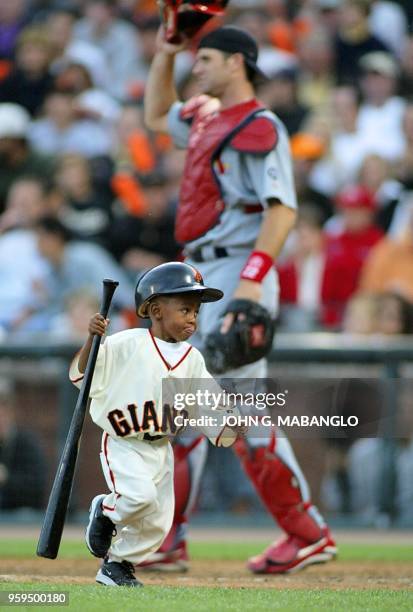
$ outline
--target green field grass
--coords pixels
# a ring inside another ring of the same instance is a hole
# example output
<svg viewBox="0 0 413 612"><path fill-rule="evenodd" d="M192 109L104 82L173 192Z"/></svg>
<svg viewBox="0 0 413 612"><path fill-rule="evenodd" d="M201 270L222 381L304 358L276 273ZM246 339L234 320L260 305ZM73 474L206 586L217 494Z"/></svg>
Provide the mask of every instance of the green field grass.
<svg viewBox="0 0 413 612"><path fill-rule="evenodd" d="M142 589L112 589L91 585L56 584L33 582L17 582L9 583L0 581L0 590L27 591L41 590L50 591L64 591L69 593L69 605L59 609L89 612L107 610L113 608L118 612L138 611L143 612L230 612L250 610L256 612L270 612L274 610L293 612L326 610L333 611L396 611L413 610L413 590L369 589L344 589L336 590L331 588L297 589L278 589L275 582L273 588L247 588L146 586ZM340 560L346 563L363 560L399 563L413 562L413 548L407 541L405 545L364 544L343 544L340 548ZM264 542L213 542L192 542L190 551L193 558L203 560L238 560L242 562L250 555L262 549ZM0 539L0 558L16 559L16 574L18 574L18 559L35 557L36 542L32 540ZM90 555L81 541L63 541L58 557L64 559L89 559ZM43 606L17 607L13 609L32 610Z"/></svg>
<svg viewBox="0 0 413 612"><path fill-rule="evenodd" d="M393 562L404 561L413 561L413 544L406 541L406 545L378 544L340 544L340 561L358 561L363 560L370 561L379 560ZM200 559L239 560L241 561L261 551L269 543L263 540L254 542L219 542L215 541L205 542L191 542L190 547L190 553L192 557ZM0 539L0 558L30 558L36 555L37 542L26 539L11 540L7 539ZM83 541L63 541L59 553L59 558L72 559L78 558L85 559L90 559L91 557Z"/></svg>
<svg viewBox="0 0 413 612"><path fill-rule="evenodd" d="M347 590L336 591L327 589L302 590L252 589L170 587L161 587L147 586L142 589L112 589L93 586L43 585L38 583L34 586L30 583L13 583L13 591L26 590L64 591L69 593L69 605L55 607L51 609L72 610L87 612L101 612L112 608L120 612L136 611L143 612L212 612L236 612L247 610L262 612L270 612L274 610L283 610L293 612L326 610L337 611L396 611L413 610L413 593L399 591L371 590L367 591ZM21 607L16 609L29 611L43 606ZM0 590L5 590L8 586L0 584Z"/></svg>

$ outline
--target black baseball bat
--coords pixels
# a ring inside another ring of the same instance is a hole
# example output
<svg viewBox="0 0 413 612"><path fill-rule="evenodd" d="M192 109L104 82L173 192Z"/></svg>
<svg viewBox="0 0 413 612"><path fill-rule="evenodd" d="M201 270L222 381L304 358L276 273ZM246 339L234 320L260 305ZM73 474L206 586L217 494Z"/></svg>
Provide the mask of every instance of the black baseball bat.
<svg viewBox="0 0 413 612"><path fill-rule="evenodd" d="M57 557L59 549L72 488L82 430L87 409L92 379L101 340L100 336L95 335L93 339L82 384L73 414L71 423L62 454L50 495L39 538L37 549L37 556L53 559ZM106 318L109 310L113 295L119 282L104 278L102 300L99 312Z"/></svg>

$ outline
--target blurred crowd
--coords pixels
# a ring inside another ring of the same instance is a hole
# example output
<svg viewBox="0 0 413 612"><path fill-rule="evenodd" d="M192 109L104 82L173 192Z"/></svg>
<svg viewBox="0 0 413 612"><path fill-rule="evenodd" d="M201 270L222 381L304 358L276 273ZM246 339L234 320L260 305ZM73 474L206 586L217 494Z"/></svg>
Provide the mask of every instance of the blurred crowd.
<svg viewBox="0 0 413 612"><path fill-rule="evenodd" d="M174 217L185 154L173 149L168 135L148 133L142 122L142 97L160 20L154 0L18 0L0 3L0 334L46 332L63 336L84 335L90 313L96 310L102 276L112 276L122 282L115 296L115 330L137 324L133 311L133 286L137 275L149 267L180 256L180 246L173 238ZM259 86L258 95L284 122L289 132L300 208L299 220L278 263L281 288L280 326L287 331L342 330L354 333L404 333L412 331L413 276L413 97L413 6L408 0L231 0L226 20L247 29L260 43L259 65L270 78ZM176 69L176 84L184 100L197 92L191 73L193 48L180 54ZM391 328L382 310L404 320Z"/></svg>
<svg viewBox="0 0 413 612"><path fill-rule="evenodd" d="M155 0L14 0L0 3L0 338L32 332L47 333L61 339L84 338L90 316L97 310L103 277L112 277L121 282L114 298L113 332L138 324L134 313L133 290L137 275L149 267L180 257L180 245L174 241L174 220L185 153L174 149L168 135L150 133L143 124L143 92L160 24ZM298 221L277 264L281 295L280 328L288 332L323 330L369 335L413 334L413 0L230 0L225 21L247 29L260 43L259 65L269 78L259 86L258 97L283 120L289 132L299 207ZM380 440L357 441L351 451L331 450L324 505L335 511L375 509L381 472L373 473L374 490L362 507L347 499L349 488L343 480L361 476L351 487L359 501L368 488L357 469L351 472L351 461L377 467ZM36 487L44 487L41 453L17 430L5 392L0 394L0 502L15 495L19 507L18 490L5 493L5 486L12 486L7 463L22 444L31 449L39 475ZM197 41L177 59L175 78L180 97L185 100L198 92L191 71ZM239 473L237 495L227 500L231 509L253 502L247 482ZM413 446L409 436L397 470L411 473ZM217 499L228 494L229 484L215 482ZM410 489L399 508L412 507ZM203 505L216 507L214 497ZM211 19L206 28L218 25Z"/></svg>

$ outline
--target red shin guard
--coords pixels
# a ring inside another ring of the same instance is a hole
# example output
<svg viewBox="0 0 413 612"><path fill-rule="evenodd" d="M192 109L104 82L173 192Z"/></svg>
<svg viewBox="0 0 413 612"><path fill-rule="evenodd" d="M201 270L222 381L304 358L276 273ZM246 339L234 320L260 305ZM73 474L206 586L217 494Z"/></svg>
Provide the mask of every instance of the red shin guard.
<svg viewBox="0 0 413 612"><path fill-rule="evenodd" d="M275 437L268 447L249 448L243 439L239 439L233 447L236 453L241 460L244 469L251 480L262 501L270 513L280 526L287 534L297 536L309 542L314 542L320 539L322 532L322 527L310 514L311 503L303 500L297 479L292 471L275 452Z"/></svg>

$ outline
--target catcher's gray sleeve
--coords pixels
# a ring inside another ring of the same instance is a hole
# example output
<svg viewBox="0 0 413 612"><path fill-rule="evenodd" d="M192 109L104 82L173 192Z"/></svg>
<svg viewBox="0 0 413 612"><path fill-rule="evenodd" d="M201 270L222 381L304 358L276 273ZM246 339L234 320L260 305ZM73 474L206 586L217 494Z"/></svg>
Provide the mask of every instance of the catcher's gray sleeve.
<svg viewBox="0 0 413 612"><path fill-rule="evenodd" d="M180 118L180 113L183 106L183 102L175 102L171 107L168 113L168 131L176 147L183 149L187 148L191 123Z"/></svg>
<svg viewBox="0 0 413 612"><path fill-rule="evenodd" d="M265 155L260 155L244 154L242 157L242 165L259 200L266 207L269 199L278 199L285 206L295 209L297 206L297 200L295 191L291 158L288 139L283 131L279 131L279 140L276 147L269 153Z"/></svg>

